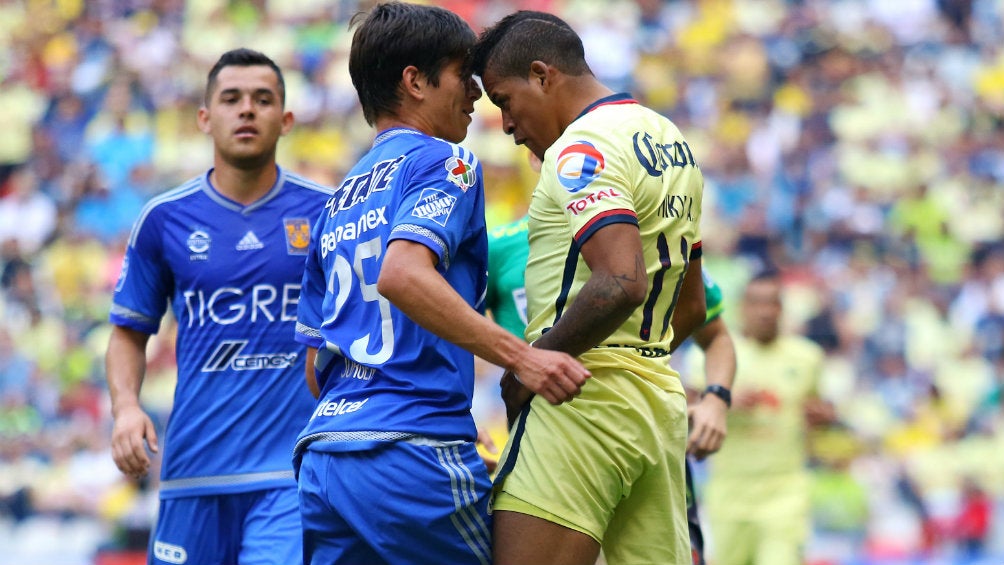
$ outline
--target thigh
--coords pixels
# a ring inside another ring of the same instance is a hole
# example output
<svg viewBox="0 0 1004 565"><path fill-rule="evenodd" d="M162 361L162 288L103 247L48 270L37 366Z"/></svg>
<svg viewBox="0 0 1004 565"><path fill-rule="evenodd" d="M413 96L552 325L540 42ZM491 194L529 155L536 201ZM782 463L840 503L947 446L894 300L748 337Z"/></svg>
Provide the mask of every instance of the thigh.
<svg viewBox="0 0 1004 565"><path fill-rule="evenodd" d="M618 433L610 424L624 418L624 414L633 410L631 399L617 392L608 371L592 369L594 375L574 400L553 407L540 397L534 397L517 418L502 454L494 488L493 508L528 514L585 534L598 542L603 540L606 527L617 504L623 497L625 478L639 473L638 462L624 450L632 439Z"/></svg>
<svg viewBox="0 0 1004 565"><path fill-rule="evenodd" d="M758 526L758 544L755 557L755 565L802 565L803 547L804 539L799 532L805 529L804 523L800 520L796 523L795 519L787 516L777 520L761 520Z"/></svg>
<svg viewBox="0 0 1004 565"><path fill-rule="evenodd" d="M241 531L229 518L222 496L202 496L165 499L160 501L157 522L150 543L149 564L154 565L174 565L184 563L197 563L209 565L229 565L237 562Z"/></svg>
<svg viewBox="0 0 1004 565"><path fill-rule="evenodd" d="M663 412L652 419L666 423L655 430L650 443L638 447L650 458L642 472L628 483L625 496L616 507L603 541L603 550L609 565L629 564L636 565L692 565L693 560L687 515L688 489L685 471L686 401L682 394L670 394L660 402L650 404L650 410L655 414Z"/></svg>
<svg viewBox="0 0 1004 565"><path fill-rule="evenodd" d="M538 517L533 513L540 510L528 507L523 511L494 511L494 565L521 565L531 563L546 563L550 565L594 565L597 561L601 544L586 534L560 525L553 520Z"/></svg>
<svg viewBox="0 0 1004 565"><path fill-rule="evenodd" d="M302 531L297 492L295 487L256 491L247 495L247 503L243 518L244 528L242 544L239 557L239 565L287 565L300 563L302 558Z"/></svg>
<svg viewBox="0 0 1004 565"><path fill-rule="evenodd" d="M332 506L327 490L327 468L331 458L330 454L307 451L303 456L298 479L299 506L302 524L303 565L329 565L337 563L366 563L376 565L387 565L341 515L338 509Z"/></svg>
<svg viewBox="0 0 1004 565"><path fill-rule="evenodd" d="M321 498L354 533L358 541L366 545L384 562L398 564L441 563L482 565L491 562L491 519L488 512L490 483L486 469L473 443L454 445L417 445L399 442L381 449L363 452L311 454L324 458Z"/></svg>
<svg viewBox="0 0 1004 565"><path fill-rule="evenodd" d="M759 548L758 530L755 524L749 521L720 519L712 518L711 523L713 537L711 541L711 554L716 565L753 565Z"/></svg>

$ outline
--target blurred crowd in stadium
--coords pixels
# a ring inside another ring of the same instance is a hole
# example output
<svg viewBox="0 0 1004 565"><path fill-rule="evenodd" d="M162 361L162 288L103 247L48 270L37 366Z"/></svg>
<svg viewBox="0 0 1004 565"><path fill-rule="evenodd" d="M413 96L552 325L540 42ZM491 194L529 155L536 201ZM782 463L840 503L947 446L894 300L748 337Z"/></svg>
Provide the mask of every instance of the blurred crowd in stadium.
<svg viewBox="0 0 1004 565"><path fill-rule="evenodd" d="M1004 491L1004 434L1001 391L1004 374L1004 3L1000 0L447 0L435 2L460 13L478 30L516 8L543 9L564 16L582 35L593 72L615 90L624 90L673 119L687 136L706 178L703 230L706 268L724 289L727 309L754 268L776 264L785 275L786 324L821 344L828 354L823 394L837 406L842 424L814 437L814 537L808 555L819 563L868 563L910 558L970 562L1004 556L1002 516ZM269 54L286 72L287 104L297 117L295 131L280 143L279 163L316 181L332 185L372 140L347 75L348 19L368 3L349 0L0 0L0 462L0 543L27 562L39 546L64 553L141 546L154 511L156 479L131 483L116 470L109 451L111 421L103 368L108 308L131 225L145 200L209 167L212 143L195 128L206 72L222 51L244 44ZM467 142L485 164L490 226L521 216L532 181L523 151L501 132L497 110L482 98ZM174 362L169 326L154 341L155 361L143 391L145 402L165 420L170 408ZM495 373L486 370L480 384L486 399L476 407L482 419L497 418ZM686 372L686 350L676 363Z"/></svg>

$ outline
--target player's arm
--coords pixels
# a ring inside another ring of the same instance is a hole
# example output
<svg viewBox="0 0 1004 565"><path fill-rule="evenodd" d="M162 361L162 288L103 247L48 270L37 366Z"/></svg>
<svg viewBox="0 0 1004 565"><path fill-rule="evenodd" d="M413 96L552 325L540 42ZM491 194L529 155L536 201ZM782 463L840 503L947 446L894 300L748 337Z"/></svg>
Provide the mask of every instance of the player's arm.
<svg viewBox="0 0 1004 565"><path fill-rule="evenodd" d="M317 348L307 346L305 358L305 379L308 389L315 399L320 397L320 389L316 377L314 365L317 353Z"/></svg>
<svg viewBox="0 0 1004 565"><path fill-rule="evenodd" d="M736 356L734 344L726 325L720 317L716 317L699 328L693 335L694 342L705 352L705 373L708 386L718 385L731 391L736 373ZM703 394L699 401L689 407L690 431L687 448L688 452L701 459L719 450L727 434L726 426L728 405L722 398L715 394Z"/></svg>
<svg viewBox="0 0 1004 565"><path fill-rule="evenodd" d="M615 223L603 227L594 233L581 247L581 255L592 273L575 300L568 307L556 324L534 343L536 347L560 351L577 356L597 345L619 328L644 301L648 288L648 280L639 230L636 225L628 223Z"/></svg>
<svg viewBox="0 0 1004 565"><path fill-rule="evenodd" d="M489 362L515 372L527 387L555 405L568 400L579 393L589 373L578 361L562 353L535 349L473 309L449 284L436 269L438 259L434 252L423 244L403 239L395 239L388 245L377 284L378 291L411 319L432 333L457 345Z"/></svg>
<svg viewBox="0 0 1004 565"><path fill-rule="evenodd" d="M675 351L690 335L701 327L706 322L706 302L704 285L702 275L702 265L700 256L691 259L682 283L679 297L675 306L671 320L671 324L673 331L673 338L671 342L670 351Z"/></svg>
<svg viewBox="0 0 1004 565"><path fill-rule="evenodd" d="M822 377L824 356L820 350L820 354L813 365L813 385L804 405L804 413L806 421L810 426L816 427L820 427L835 423L839 420L835 408L833 404L821 396L818 390L818 384Z"/></svg>
<svg viewBox="0 0 1004 565"><path fill-rule="evenodd" d="M150 462L147 447L153 452L158 452L158 440L153 422L140 406L139 396L146 369L146 345L149 339L149 334L114 324L106 354L106 373L110 393L114 423L112 438L112 453L115 463L122 472L133 477L141 477L149 471Z"/></svg>
<svg viewBox="0 0 1004 565"><path fill-rule="evenodd" d="M577 356L598 344L623 324L637 307L643 303L648 287L647 276L639 231L636 225L628 223L614 223L599 229L583 244L580 251L591 273L579 294L555 325L534 343L534 347L561 351ZM509 374L505 374L501 380L502 396L506 407L508 423L511 427L523 406L531 399L533 393Z"/></svg>

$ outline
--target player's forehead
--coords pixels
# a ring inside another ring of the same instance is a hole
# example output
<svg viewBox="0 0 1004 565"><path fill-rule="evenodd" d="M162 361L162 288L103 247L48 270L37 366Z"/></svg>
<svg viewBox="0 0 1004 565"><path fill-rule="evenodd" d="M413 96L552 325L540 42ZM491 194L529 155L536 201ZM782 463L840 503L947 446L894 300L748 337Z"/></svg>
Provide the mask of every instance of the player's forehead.
<svg viewBox="0 0 1004 565"><path fill-rule="evenodd" d="M252 92L267 90L278 96L279 88L278 78L275 72L271 67L264 65L241 66L233 65L221 68L216 77L212 96L222 92L235 90Z"/></svg>
<svg viewBox="0 0 1004 565"><path fill-rule="evenodd" d="M517 87L519 82L523 82L522 78L518 77L508 76L504 77L499 75L491 69L487 69L481 79L482 85L485 92L489 98L496 106L500 106L511 98L514 94L518 96Z"/></svg>

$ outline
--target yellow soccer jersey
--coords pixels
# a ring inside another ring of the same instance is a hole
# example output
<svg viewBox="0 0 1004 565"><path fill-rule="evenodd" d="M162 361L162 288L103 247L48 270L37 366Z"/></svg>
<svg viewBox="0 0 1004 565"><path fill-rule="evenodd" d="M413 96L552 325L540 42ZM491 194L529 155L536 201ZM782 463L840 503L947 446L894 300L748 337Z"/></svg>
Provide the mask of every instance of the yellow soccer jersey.
<svg viewBox="0 0 1004 565"><path fill-rule="evenodd" d="M728 414L728 439L713 460L714 476L718 478L772 476L801 471L806 467L807 453L804 410L806 399L816 394L824 356L820 347L806 338L798 336L781 336L767 346L743 337L735 338L738 367L732 394L734 400L746 394L753 394L757 399L756 405L748 409L733 408Z"/></svg>
<svg viewBox="0 0 1004 565"><path fill-rule="evenodd" d="M615 223L630 223L639 226L649 281L649 296L627 321L600 345L650 357L667 355L672 337L670 321L689 261L700 256L700 231L703 177L681 132L670 120L638 104L627 95L621 94L602 99L586 109L545 153L541 177L532 196L529 211L530 252L526 271L529 324L526 333L527 340L536 340L563 315L591 274L578 250L600 228Z"/></svg>
<svg viewBox="0 0 1004 565"><path fill-rule="evenodd" d="M738 365L733 394L733 406L728 415L728 437L720 451L711 458L712 467L706 490L706 501L713 530L720 522L738 519L794 520L789 526L793 532L807 522L810 483L807 466L806 427L804 409L806 399L815 394L822 368L824 354L819 346L801 336L782 336L767 346L742 337L735 340ZM745 408L738 405L740 397L755 398L755 405Z"/></svg>

